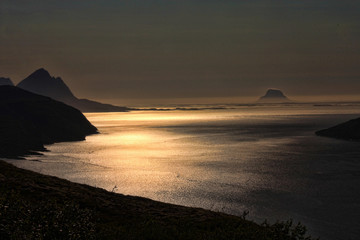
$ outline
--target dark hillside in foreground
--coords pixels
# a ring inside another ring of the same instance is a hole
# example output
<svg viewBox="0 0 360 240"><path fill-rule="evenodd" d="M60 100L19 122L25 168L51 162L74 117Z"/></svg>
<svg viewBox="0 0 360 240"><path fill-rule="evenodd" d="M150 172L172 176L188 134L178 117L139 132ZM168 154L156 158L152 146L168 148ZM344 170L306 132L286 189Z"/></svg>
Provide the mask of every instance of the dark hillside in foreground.
<svg viewBox="0 0 360 240"><path fill-rule="evenodd" d="M16 157L31 153L33 151L45 150L43 145L63 141L73 141L84 140L86 135L97 133L97 130L85 117L80 111L63 103L54 100L50 98L31 93L16 87L10 86L0 86L0 157Z"/></svg>
<svg viewBox="0 0 360 240"><path fill-rule="evenodd" d="M357 118L330 128L322 130L316 132L316 135L321 136L330 137L339 139L350 140L359 141L360 139L360 118Z"/></svg>
<svg viewBox="0 0 360 240"><path fill-rule="evenodd" d="M42 68L37 70L31 74L26 78L20 82L17 86L18 87L31 92L52 98L65 103L78 109L83 112L122 112L130 110L125 107L116 106L109 104L105 104L93 101L86 99L80 99L76 98L69 88L65 83L60 77L53 77L44 69Z"/></svg>
<svg viewBox="0 0 360 240"><path fill-rule="evenodd" d="M163 203L139 197L126 196L105 191L105 190L71 182L54 177L47 176L17 168L0 160L0 227L0 239L210 239L283 240L301 240L304 235L304 228L300 226L290 227L290 224L278 224L262 226L238 217L197 208L192 208Z"/></svg>

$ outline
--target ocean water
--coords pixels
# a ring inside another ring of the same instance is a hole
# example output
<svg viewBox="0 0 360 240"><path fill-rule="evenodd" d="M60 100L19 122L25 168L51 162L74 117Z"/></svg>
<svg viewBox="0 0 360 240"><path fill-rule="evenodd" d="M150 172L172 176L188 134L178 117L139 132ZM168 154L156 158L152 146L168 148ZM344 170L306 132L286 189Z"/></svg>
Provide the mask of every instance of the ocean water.
<svg viewBox="0 0 360 240"><path fill-rule="evenodd" d="M305 224L312 236L330 240L341 239L360 239L360 142L351 142L315 136L314 131L360 116L360 105L354 104L328 105L292 104L288 105L227 105L222 109L210 109L214 106L206 106L203 110L185 111L138 111L123 113L86 113L86 117L99 129L100 134L88 136L86 141L59 143L47 146L50 151L41 156L30 157L25 160L6 160L20 167L125 194L141 196L165 202L208 209L242 216L243 211L249 211L248 219L261 223L265 219L271 222L290 219Z"/></svg>

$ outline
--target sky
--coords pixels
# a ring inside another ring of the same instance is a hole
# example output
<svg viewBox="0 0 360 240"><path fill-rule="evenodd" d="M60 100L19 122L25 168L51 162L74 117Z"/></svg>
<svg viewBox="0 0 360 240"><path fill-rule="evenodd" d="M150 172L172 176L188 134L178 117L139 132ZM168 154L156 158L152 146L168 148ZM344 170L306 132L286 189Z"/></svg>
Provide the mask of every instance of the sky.
<svg viewBox="0 0 360 240"><path fill-rule="evenodd" d="M80 0L0 0L0 77L10 77L16 84L40 67L44 67L54 76L60 76L78 97L105 101L117 104L153 101L166 102L173 98L179 101L213 99L255 99L264 94L267 88L277 88L282 90L290 97L309 98L320 97L360 97L360 1L350 0L265 0L177 0L94 0L90 1Z"/></svg>

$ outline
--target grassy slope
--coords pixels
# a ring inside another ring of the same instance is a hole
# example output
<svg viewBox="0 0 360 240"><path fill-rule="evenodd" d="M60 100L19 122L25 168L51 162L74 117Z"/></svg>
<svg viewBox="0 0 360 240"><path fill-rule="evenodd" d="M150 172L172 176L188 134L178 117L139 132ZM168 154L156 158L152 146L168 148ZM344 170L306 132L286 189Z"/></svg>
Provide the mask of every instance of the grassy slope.
<svg viewBox="0 0 360 240"><path fill-rule="evenodd" d="M42 175L37 173L15 167L0 160L0 239L31 239L36 238L57 239L188 239L303 239L304 228L300 226L295 227L293 231L289 230L290 224L277 224L270 226L261 226L239 217L209 211L202 209L185 207L163 203L139 197L126 196L105 191L105 190L71 182L54 177Z"/></svg>

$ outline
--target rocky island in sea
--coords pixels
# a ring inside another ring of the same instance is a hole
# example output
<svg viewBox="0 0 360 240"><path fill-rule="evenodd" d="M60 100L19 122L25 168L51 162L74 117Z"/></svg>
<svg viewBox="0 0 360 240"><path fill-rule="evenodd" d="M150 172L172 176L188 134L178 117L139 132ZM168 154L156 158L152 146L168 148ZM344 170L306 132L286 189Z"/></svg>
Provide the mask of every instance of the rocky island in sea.
<svg viewBox="0 0 360 240"><path fill-rule="evenodd" d="M269 103L275 103L290 102L290 100L285 96L281 90L275 89L268 89L265 95L259 98L258 102Z"/></svg>
<svg viewBox="0 0 360 240"><path fill-rule="evenodd" d="M64 141L75 141L84 140L87 135L97 133L97 129L90 123L80 111L70 106L47 97L35 94L13 86L0 86L0 157L5 157L9 158L22 156L37 151L45 150L44 145Z"/></svg>
<svg viewBox="0 0 360 240"><path fill-rule="evenodd" d="M73 94L69 88L65 83L60 77L55 77L51 76L47 70L40 68L31 74L26 78L20 82L17 86L18 87L31 92L42 95L50 97L54 99L65 103L78 109L83 112L121 112L128 111L127 107L116 106L109 104L105 104L90 100L86 99L79 99Z"/></svg>
<svg viewBox="0 0 360 240"><path fill-rule="evenodd" d="M358 119L353 119L348 121L326 129L321 130L316 132L316 135L321 136L330 137L340 139L358 141L360 140L360 118L356 118Z"/></svg>

